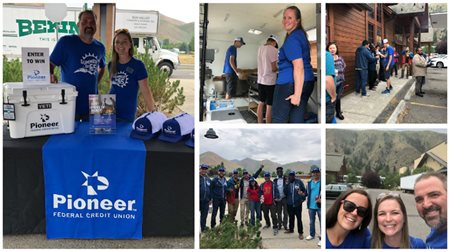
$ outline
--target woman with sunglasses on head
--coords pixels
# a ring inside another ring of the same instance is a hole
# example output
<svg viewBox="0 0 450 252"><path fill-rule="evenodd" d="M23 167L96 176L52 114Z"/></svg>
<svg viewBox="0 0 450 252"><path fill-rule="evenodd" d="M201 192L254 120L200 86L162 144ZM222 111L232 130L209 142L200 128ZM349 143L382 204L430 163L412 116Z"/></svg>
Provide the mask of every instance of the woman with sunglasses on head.
<svg viewBox="0 0 450 252"><path fill-rule="evenodd" d="M369 196L366 191L358 189L353 189L345 192L340 195L326 213L326 248L370 248L370 232L367 228L371 220L372 216L371 210L372 206Z"/></svg>
<svg viewBox="0 0 450 252"><path fill-rule="evenodd" d="M308 101L314 89L314 76L310 60L310 46L306 32L302 26L301 11L295 6L290 6L285 9L283 15L283 27L287 34L284 42L279 50L278 59L278 67L279 71L274 92L272 110L272 123L304 123Z"/></svg>
<svg viewBox="0 0 450 252"><path fill-rule="evenodd" d="M415 249L426 248L425 243L421 239L409 236L408 227L408 221L406 208L399 194L389 193L383 193L378 196L374 209L374 222L372 236L372 248L378 248L389 249L402 248L406 249L411 248Z"/></svg>
<svg viewBox="0 0 450 252"><path fill-rule="evenodd" d="M116 108L118 118L131 122L135 119L138 101L138 91L140 90L143 96L146 106L147 111L154 111L154 102L153 95L148 85L147 78L147 71L143 62L133 57L134 53L134 48L131 36L127 29L120 29L116 31L113 41L112 59L108 66L111 83L110 94L116 94L117 107Z"/></svg>

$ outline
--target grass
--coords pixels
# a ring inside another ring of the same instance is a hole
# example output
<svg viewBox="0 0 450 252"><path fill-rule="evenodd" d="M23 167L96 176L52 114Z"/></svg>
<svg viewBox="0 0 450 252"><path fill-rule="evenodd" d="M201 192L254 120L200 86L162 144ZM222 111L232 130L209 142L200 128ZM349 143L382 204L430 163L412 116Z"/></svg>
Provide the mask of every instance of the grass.
<svg viewBox="0 0 450 252"><path fill-rule="evenodd" d="M180 63L183 64L194 64L195 58L194 54L179 54Z"/></svg>

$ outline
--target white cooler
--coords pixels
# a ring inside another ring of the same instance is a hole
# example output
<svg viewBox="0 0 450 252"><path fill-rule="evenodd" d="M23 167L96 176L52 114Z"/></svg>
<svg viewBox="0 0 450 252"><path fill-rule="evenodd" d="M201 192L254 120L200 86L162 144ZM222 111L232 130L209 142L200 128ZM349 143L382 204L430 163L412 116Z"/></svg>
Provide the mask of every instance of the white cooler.
<svg viewBox="0 0 450 252"><path fill-rule="evenodd" d="M9 120L11 138L19 138L66 133L74 133L75 111L76 97L78 93L73 85L63 83L57 84L36 84L10 83L5 83L3 86L4 91L3 95L4 111L4 120L8 119L5 115L5 105L11 113L11 107L14 107L15 120Z"/></svg>

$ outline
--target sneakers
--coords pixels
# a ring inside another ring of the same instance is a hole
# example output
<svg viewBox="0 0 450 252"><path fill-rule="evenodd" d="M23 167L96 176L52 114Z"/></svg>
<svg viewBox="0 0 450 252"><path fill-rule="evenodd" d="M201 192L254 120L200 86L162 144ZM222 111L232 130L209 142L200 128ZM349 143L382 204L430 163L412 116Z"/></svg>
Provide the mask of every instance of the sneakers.
<svg viewBox="0 0 450 252"><path fill-rule="evenodd" d="M294 231L292 230L285 230L284 233L294 233Z"/></svg>
<svg viewBox="0 0 450 252"><path fill-rule="evenodd" d="M380 93L384 94L390 94L390 90L389 89L386 89Z"/></svg>
<svg viewBox="0 0 450 252"><path fill-rule="evenodd" d="M392 90L393 88L392 84L391 86L390 84L389 90Z"/></svg>
<svg viewBox="0 0 450 252"><path fill-rule="evenodd" d="M275 237L278 233L278 229L276 228L274 229L273 230L273 234Z"/></svg>
<svg viewBox="0 0 450 252"><path fill-rule="evenodd" d="M308 241L314 239L314 237L310 235L309 235L304 239Z"/></svg>
<svg viewBox="0 0 450 252"><path fill-rule="evenodd" d="M363 98L369 97L371 95L367 93L363 95L360 96Z"/></svg>
<svg viewBox="0 0 450 252"><path fill-rule="evenodd" d="M270 226L268 225L266 225L262 228L265 229L270 228Z"/></svg>
<svg viewBox="0 0 450 252"><path fill-rule="evenodd" d="M299 234L299 239L301 240L305 239L304 238L303 234Z"/></svg>
<svg viewBox="0 0 450 252"><path fill-rule="evenodd" d="M417 93L414 95L421 97L423 97L423 94L419 93Z"/></svg>
<svg viewBox="0 0 450 252"><path fill-rule="evenodd" d="M321 241L319 239L319 242L317 244L318 247L321 247Z"/></svg>

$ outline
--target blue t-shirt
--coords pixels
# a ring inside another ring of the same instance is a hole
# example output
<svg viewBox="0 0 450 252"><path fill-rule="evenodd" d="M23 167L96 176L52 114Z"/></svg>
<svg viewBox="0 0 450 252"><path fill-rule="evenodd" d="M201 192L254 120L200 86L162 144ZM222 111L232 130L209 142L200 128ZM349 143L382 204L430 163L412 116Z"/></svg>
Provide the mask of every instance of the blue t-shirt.
<svg viewBox="0 0 450 252"><path fill-rule="evenodd" d="M310 188L310 192L308 192L308 197L310 197L309 205L309 209L319 209L315 200L316 198L320 193L320 181L319 179L316 183L313 179L309 182Z"/></svg>
<svg viewBox="0 0 450 252"><path fill-rule="evenodd" d="M390 66L393 66L394 64L394 51L393 47L389 46L387 46L386 53L386 58L383 60L385 60L384 65L386 66L389 61L389 57L391 56L392 58Z"/></svg>
<svg viewBox="0 0 450 252"><path fill-rule="evenodd" d="M426 248L425 242L419 238L414 237L410 236L409 235L410 244L410 248L415 249L422 249ZM391 247L385 243L383 241L383 249L399 249L396 247Z"/></svg>
<svg viewBox="0 0 450 252"><path fill-rule="evenodd" d="M141 61L132 57L128 63L124 64L117 63L117 72L113 77L112 75L110 94L116 94L116 114L117 118L126 119L124 120L133 121L135 118L137 107L137 102L139 86L138 81L145 79L148 77L146 69L144 63ZM111 72L111 69L108 70Z"/></svg>
<svg viewBox="0 0 450 252"><path fill-rule="evenodd" d="M441 232L437 232L437 230L433 228L432 228L430 233L426 239L426 246L427 248L436 249L446 249L447 247L447 228L446 230Z"/></svg>
<svg viewBox="0 0 450 252"><path fill-rule="evenodd" d="M302 59L304 67L304 81L314 81L314 76L311 64L309 43L306 36L304 34L300 29L296 29L289 35L282 46L279 51L278 60L278 65L279 71L278 78L276 83L277 85L292 84L294 83L293 66L292 61L296 59Z"/></svg>
<svg viewBox="0 0 450 252"><path fill-rule="evenodd" d="M105 46L95 39L90 45L82 42L78 35L67 35L60 38L50 56L50 61L61 68L61 81L74 85L78 93L76 100L76 115L89 115L89 94L98 94L98 85L97 81L98 77L98 68L105 68Z"/></svg>
<svg viewBox="0 0 450 252"><path fill-rule="evenodd" d="M224 73L235 73L229 61L230 57L233 56L234 56L234 63L236 67L237 65L237 48L233 45L227 49L224 65L223 72Z"/></svg>
<svg viewBox="0 0 450 252"><path fill-rule="evenodd" d="M336 85L336 76L333 56L332 56L330 52L326 51L326 76L333 76L335 87ZM326 101L327 103L331 101L331 96L326 91Z"/></svg>
<svg viewBox="0 0 450 252"><path fill-rule="evenodd" d="M329 249L338 249L353 248L351 249L361 248L365 249L371 247L371 236L370 231L366 228L362 234L358 234L356 233L350 232L341 244L337 246L332 246L326 234L326 248Z"/></svg>

